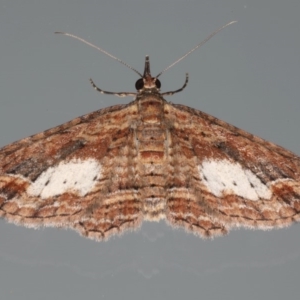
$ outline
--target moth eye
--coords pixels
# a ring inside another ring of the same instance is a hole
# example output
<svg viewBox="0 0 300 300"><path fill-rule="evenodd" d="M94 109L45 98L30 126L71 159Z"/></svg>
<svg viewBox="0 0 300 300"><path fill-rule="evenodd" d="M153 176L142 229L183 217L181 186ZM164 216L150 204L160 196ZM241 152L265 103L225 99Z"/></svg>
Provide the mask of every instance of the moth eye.
<svg viewBox="0 0 300 300"><path fill-rule="evenodd" d="M143 78L141 78L136 81L135 86L136 90L141 90L144 86Z"/></svg>
<svg viewBox="0 0 300 300"><path fill-rule="evenodd" d="M160 89L161 85L161 84L160 80L156 79L155 84L158 89Z"/></svg>

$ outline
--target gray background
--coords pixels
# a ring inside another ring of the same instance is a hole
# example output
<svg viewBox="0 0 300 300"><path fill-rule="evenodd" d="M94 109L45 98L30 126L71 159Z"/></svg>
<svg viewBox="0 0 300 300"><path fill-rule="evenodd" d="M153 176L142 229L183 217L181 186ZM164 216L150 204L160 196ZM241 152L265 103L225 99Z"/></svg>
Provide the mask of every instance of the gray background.
<svg viewBox="0 0 300 300"><path fill-rule="evenodd" d="M299 56L300 0L277 1L273 0L145 1L114 1L0 0L0 146L65 122L75 117L104 107L132 100L97 94L87 81L91 76L101 88L113 91L134 91L135 73L93 49L75 40L52 33L59 30L73 33L102 47L142 72L146 53L150 55L152 71L155 75L219 27L232 20L240 22L227 28L190 56L161 77L163 91L179 88L183 84L185 72L189 72L190 80L187 90L167 100L202 110L300 154L299 86L300 61ZM163 223L144 223L141 230L113 238L107 242L97 243L81 237L73 231L48 228L37 231L15 226L0 220L0 299L230 299L290 299L299 296L300 260L300 225L294 225L286 229L264 232L241 229L231 232L228 236L209 241L202 240L181 230L174 230Z"/></svg>

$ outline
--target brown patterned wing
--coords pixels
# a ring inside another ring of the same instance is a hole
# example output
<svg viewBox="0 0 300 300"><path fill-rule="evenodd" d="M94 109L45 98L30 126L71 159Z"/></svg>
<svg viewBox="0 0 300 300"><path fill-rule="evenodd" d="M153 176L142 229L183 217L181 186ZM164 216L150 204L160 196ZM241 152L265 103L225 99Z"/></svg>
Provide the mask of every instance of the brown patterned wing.
<svg viewBox="0 0 300 300"><path fill-rule="evenodd" d="M267 229L287 226L296 221L300 221L300 158L291 152L202 112L185 106L168 104L165 108L165 112L171 125L171 137L172 135L174 173L167 201L167 211L166 218L172 225L182 226L202 236L212 236L226 233L230 228L242 226L252 228Z"/></svg>
<svg viewBox="0 0 300 300"><path fill-rule="evenodd" d="M99 240L107 238L112 234L119 233L128 228L135 228L139 226L142 220L141 208L134 191L128 188L130 183L134 182L133 159L135 149L132 144L131 122L135 120L137 113L137 106L128 104L116 106L100 110L75 119L65 124L16 142L1 149L0 154L0 215L11 222L31 227L47 226L60 227L67 227L75 229L85 236Z"/></svg>

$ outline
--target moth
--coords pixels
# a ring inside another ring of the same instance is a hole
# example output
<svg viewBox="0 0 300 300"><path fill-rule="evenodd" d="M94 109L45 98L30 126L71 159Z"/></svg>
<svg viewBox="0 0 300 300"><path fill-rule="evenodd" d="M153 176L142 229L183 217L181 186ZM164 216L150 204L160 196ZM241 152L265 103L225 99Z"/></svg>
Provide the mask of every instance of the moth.
<svg viewBox="0 0 300 300"><path fill-rule="evenodd" d="M246 132L196 109L166 101L163 97L182 91L188 83L188 75L182 88L176 91L161 93L159 77L163 72L188 55L222 29L234 22L230 22L213 33L209 37L155 77L151 77L149 57L145 60L144 75L105 51L76 36L64 33L94 47L129 67L142 77L136 81L136 93L112 93L98 88L91 79L92 86L101 93L136 97L132 102L102 109L74 119L64 124L18 141L0 149L0 216L13 223L35 228L46 226L70 228L91 239L102 240L140 226L143 220L156 221L163 219L170 225L183 228L201 237L213 237L226 234L232 228L242 227L267 229L283 227L300 220L300 157L281 147Z"/></svg>

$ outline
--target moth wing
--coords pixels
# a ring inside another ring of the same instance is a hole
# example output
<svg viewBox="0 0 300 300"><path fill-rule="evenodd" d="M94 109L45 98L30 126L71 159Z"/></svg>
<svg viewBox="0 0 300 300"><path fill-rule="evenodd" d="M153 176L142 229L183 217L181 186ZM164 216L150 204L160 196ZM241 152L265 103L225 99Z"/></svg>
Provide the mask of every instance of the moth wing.
<svg viewBox="0 0 300 300"><path fill-rule="evenodd" d="M47 226L60 227L67 227L75 229L85 236L99 240L107 238L112 234L119 233L128 228L134 228L139 226L142 220L140 205L133 191L128 189L129 183L133 181L134 174L130 173L134 149L132 145L131 122L136 119L136 105L119 105L93 112L51 129L13 143L0 150L0 215L11 222L31 227Z"/></svg>
<svg viewBox="0 0 300 300"><path fill-rule="evenodd" d="M243 226L252 228L267 229L275 227L283 227L300 220L300 158L293 153L281 147L260 138L200 111L181 105L169 104L165 106L165 111L172 128L173 163L174 167L172 183L167 202L168 211L166 217L172 225L181 226L202 236L212 236L226 233L230 228Z"/></svg>

